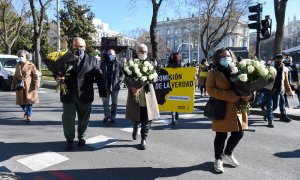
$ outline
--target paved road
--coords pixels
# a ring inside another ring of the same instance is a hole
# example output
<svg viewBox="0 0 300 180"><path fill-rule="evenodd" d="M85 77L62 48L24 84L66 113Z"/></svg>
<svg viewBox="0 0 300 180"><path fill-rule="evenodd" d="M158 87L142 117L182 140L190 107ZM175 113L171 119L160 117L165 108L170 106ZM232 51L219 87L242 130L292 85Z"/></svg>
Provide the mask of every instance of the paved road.
<svg viewBox="0 0 300 180"><path fill-rule="evenodd" d="M40 104L34 106L34 114L32 123L26 123L22 118L22 113L20 108L14 104L15 97L13 92L0 92L0 172L6 171L13 172L26 180L44 180L61 179L66 180L81 179L150 179L206 179L264 179L268 180L299 179L300 173L299 169L300 147L300 121L285 123L276 121L274 129L266 128L261 116L251 115L249 121L251 131L246 131L244 137L234 153L242 166L235 168L231 168L225 164L225 173L220 175L213 172L213 145L214 133L210 130L211 122L203 116L201 111L195 110L194 114L181 114L179 124L174 127L169 126L170 114L161 112L161 120L153 123L147 143L148 147L146 151L140 151L136 149L139 140L135 141L131 140L130 122L124 119L126 96L126 90L120 90L120 105L118 119L116 124L104 124L100 121L103 117L103 110L99 99L97 96L92 109L90 125L88 132L88 146L83 148L75 147L73 152L64 152L64 139L62 131L61 115L62 111L57 93L49 89L40 89Z"/></svg>

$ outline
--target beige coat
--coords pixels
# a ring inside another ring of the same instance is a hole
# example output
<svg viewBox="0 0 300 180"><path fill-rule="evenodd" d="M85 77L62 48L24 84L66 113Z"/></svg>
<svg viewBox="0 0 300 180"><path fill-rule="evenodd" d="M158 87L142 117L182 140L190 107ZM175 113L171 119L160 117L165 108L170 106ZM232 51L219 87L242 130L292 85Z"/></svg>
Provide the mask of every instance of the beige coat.
<svg viewBox="0 0 300 180"><path fill-rule="evenodd" d="M146 93L145 94L146 103L148 115L148 119L151 120L149 121L159 119L160 116L157 102L155 93L154 88L152 84L149 84L149 88L150 92ZM128 87L128 94L126 108L126 119L129 119L133 121L140 121L140 106L139 104L134 102L132 93L130 91L130 87Z"/></svg>
<svg viewBox="0 0 300 180"><path fill-rule="evenodd" d="M28 61L27 60L25 64L21 63L17 63L15 74L13 78L11 88L14 89L18 80L23 78L25 79L24 82L24 89L18 90L16 90L16 103L17 105L30 104L34 104L39 102L38 93L38 89L40 85L39 83L38 76L38 72L35 66L32 62ZM20 73L20 69L21 67L21 71ZM21 77L21 73L22 71L22 75Z"/></svg>
<svg viewBox="0 0 300 180"><path fill-rule="evenodd" d="M209 71L206 83L206 88L209 95L214 98L227 101L227 104L225 118L222 120L213 120L212 123L212 130L218 132L230 132L239 131L243 129L247 129L248 127L248 117L247 113L239 114L238 115L235 109L235 102L238 98L234 91L231 90L230 82L228 80L223 73L215 69L210 71ZM238 121L240 122L241 126L242 127L239 126Z"/></svg>

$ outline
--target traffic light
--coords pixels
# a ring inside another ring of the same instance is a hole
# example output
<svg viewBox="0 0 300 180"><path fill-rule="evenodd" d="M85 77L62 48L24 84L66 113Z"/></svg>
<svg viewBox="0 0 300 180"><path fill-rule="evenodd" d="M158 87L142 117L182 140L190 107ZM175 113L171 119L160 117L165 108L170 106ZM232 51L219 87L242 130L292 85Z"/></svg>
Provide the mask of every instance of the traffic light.
<svg viewBox="0 0 300 180"><path fill-rule="evenodd" d="M262 4L258 3L257 5L248 7L250 13L257 13L255 14L249 15L248 17L249 21L256 21L256 22L249 24L248 25L249 29L253 29L260 30L261 24L260 25L261 21L262 8Z"/></svg>
<svg viewBox="0 0 300 180"><path fill-rule="evenodd" d="M266 39L270 38L271 34L272 19L271 19L269 15L268 15L264 17L266 18L265 19L261 21L261 29L260 31L263 38L264 39Z"/></svg>

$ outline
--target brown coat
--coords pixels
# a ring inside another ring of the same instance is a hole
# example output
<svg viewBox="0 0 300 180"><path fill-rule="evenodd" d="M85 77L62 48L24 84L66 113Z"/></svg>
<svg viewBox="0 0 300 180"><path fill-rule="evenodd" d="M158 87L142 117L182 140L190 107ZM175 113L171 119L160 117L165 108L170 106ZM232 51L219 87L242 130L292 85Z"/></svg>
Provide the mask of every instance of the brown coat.
<svg viewBox="0 0 300 180"><path fill-rule="evenodd" d="M206 88L209 95L214 98L227 101L227 105L225 118L222 120L213 120L212 123L212 130L218 132L233 132L248 128L248 117L247 113L239 114L238 115L235 109L235 102L238 98L234 91L231 90L230 83L223 73L215 69L213 70L209 71L206 83ZM240 122L241 126L242 127L239 126L238 121Z"/></svg>
<svg viewBox="0 0 300 180"><path fill-rule="evenodd" d="M24 89L18 90L16 90L16 103L17 105L30 104L34 104L39 102L38 93L38 89L40 85L39 83L38 76L38 72L35 66L32 62L28 61L27 60L25 64L21 63L17 63L15 74L13 78L11 88L14 89L18 80L22 79L23 75L24 81ZM21 68L21 72L20 69L20 67ZM22 77L21 74L22 71Z"/></svg>
<svg viewBox="0 0 300 180"><path fill-rule="evenodd" d="M155 93L154 88L152 84L149 84L149 88L150 92L146 93L145 92L146 103L148 115L148 119L151 120L159 119L160 116L157 102ZM133 102L133 96L131 92L130 91L130 87L128 87L128 92L126 108L126 119L130 119L132 121L140 121L140 107L138 103Z"/></svg>

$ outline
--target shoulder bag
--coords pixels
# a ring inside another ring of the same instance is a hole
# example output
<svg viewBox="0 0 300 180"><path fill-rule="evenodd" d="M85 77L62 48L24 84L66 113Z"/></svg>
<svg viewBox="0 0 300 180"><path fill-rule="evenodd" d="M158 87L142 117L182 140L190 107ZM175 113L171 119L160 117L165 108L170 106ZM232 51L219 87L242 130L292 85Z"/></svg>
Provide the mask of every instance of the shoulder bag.
<svg viewBox="0 0 300 180"><path fill-rule="evenodd" d="M21 69L21 65L19 65L20 74L22 78L17 81L15 89L17 90L24 89L24 80Z"/></svg>

